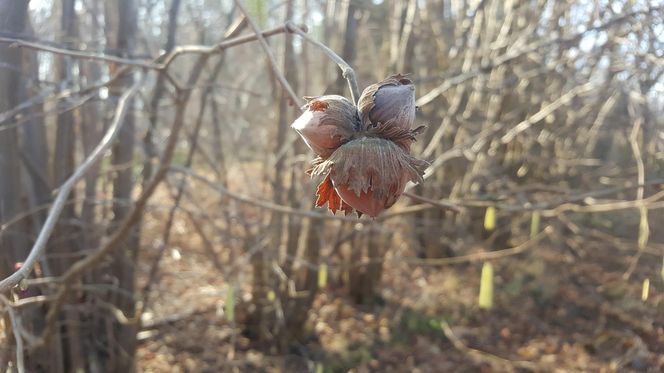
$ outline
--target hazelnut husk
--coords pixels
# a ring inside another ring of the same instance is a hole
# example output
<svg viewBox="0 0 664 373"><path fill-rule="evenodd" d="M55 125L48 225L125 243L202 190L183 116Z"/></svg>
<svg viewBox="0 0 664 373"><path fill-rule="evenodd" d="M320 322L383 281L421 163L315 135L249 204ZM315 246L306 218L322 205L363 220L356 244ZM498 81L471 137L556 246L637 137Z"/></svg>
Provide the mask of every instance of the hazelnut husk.
<svg viewBox="0 0 664 373"><path fill-rule="evenodd" d="M416 110L414 91L415 93L415 87L412 81L402 74L397 74L387 78L380 82L369 86L363 91L358 101L358 108L364 130L380 125L395 126L405 129L409 129L414 125Z"/></svg>
<svg viewBox="0 0 664 373"><path fill-rule="evenodd" d="M327 158L342 144L350 140L353 135L358 129L360 124L357 110L351 102L344 97L336 95L328 95L316 97L304 97L308 102L303 107L304 112L299 118L295 120L291 126L303 139L308 146L319 156L323 158Z"/></svg>
<svg viewBox="0 0 664 373"><path fill-rule="evenodd" d="M408 181L421 182L424 171L428 163L413 157L393 142L386 139L366 136L348 142L339 147L327 160L320 160L311 171L312 175L328 175L322 184L326 184L322 190L328 192L330 182L342 201L359 212L374 217L378 216L381 212L390 207L397 201L403 192ZM319 192L317 205L322 205L329 200L329 196ZM343 204L338 209L345 211ZM332 204L336 207L335 200Z"/></svg>
<svg viewBox="0 0 664 373"><path fill-rule="evenodd" d="M413 128L416 108L413 82L404 75L396 74L366 88L360 97L357 108L348 100L341 96L332 95L309 98L303 114L291 125L318 156L313 162L313 166L308 172L312 175L325 175L318 187L316 207L326 206L334 213L341 211L347 214L357 211L358 215L366 214L374 218L395 203L403 193L408 182L422 183L427 162L410 156L410 147L424 127Z"/></svg>
<svg viewBox="0 0 664 373"><path fill-rule="evenodd" d="M423 131L425 127L420 126L412 130L415 121L416 109L414 92L415 87L412 81L402 74L397 74L387 78L380 82L369 86L363 91L358 102L358 108L360 115L362 129L373 136L390 139L406 150L410 151L410 146L415 140L415 136Z"/></svg>

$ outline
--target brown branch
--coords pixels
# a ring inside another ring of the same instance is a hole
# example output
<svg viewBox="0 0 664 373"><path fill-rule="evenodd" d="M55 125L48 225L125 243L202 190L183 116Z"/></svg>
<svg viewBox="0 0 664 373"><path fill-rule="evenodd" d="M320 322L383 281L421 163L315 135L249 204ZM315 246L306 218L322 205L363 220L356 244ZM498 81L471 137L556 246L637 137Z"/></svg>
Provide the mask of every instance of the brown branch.
<svg viewBox="0 0 664 373"><path fill-rule="evenodd" d="M509 372L512 372L516 370L515 368L526 369L532 371L542 371L541 367L534 363L529 361L516 361L508 359L483 351L469 347L455 335L447 322L441 319L440 325L444 334L447 338L457 350L465 354L474 361L478 363L485 363L493 366L497 366Z"/></svg>
<svg viewBox="0 0 664 373"><path fill-rule="evenodd" d="M0 43L9 43L11 47L24 48L29 49L82 59L92 60L128 66L154 70L166 70L177 57L183 54L214 54L235 46L286 32L291 32L287 23L275 28L263 31L257 31L258 35L251 35L243 36L221 42L212 46L192 45L179 46L151 61L125 58L104 54L81 50L62 48L18 38L0 36ZM301 27L306 30L306 26ZM164 61L161 63L155 61Z"/></svg>
<svg viewBox="0 0 664 373"><path fill-rule="evenodd" d="M635 16L643 14L650 14L664 9L663 5L658 7L652 7L642 10L631 12L615 18L597 26L589 28L568 37L558 37L530 44L517 51L500 56L494 59L492 63L486 66L480 67L466 73L456 75L446 80L437 87L418 99L416 103L419 107L430 103L439 96L452 87L463 83L471 79L487 73L502 65L541 49L557 44L564 44L580 40L585 35L590 32L594 32L607 29L617 24L621 24ZM498 48L503 46L495 46Z"/></svg>
<svg viewBox="0 0 664 373"><path fill-rule="evenodd" d="M510 204L501 202L495 199L487 199L483 200L479 199L469 200L464 199L452 200L446 199L434 200L426 199L435 202L408 206L385 214L378 217L377 220L386 220L396 216L414 213L433 208L437 204L441 204L443 208L448 205L462 208L469 207L486 207L493 206L500 210L508 212L524 212L540 210L543 216L550 217L554 217L566 211L585 212L585 213L610 211L635 207L637 201L625 201L609 202L602 204L584 206L576 203L591 198L595 198L623 191L637 188L649 185L655 185L664 183L664 178L659 178L646 181L642 184L608 188L578 194L555 200L537 203ZM646 202L646 208L651 209L661 208L659 198L652 198L652 195ZM411 193L407 192L409 197ZM425 197L417 196L419 198Z"/></svg>
<svg viewBox="0 0 664 373"><path fill-rule="evenodd" d="M4 295L0 294L0 300L4 304L10 318L12 326L12 333L15 339L16 359L17 372L21 373L25 373L24 347L23 343L22 330L23 330L20 322L20 317L13 308L11 302Z"/></svg>
<svg viewBox="0 0 664 373"><path fill-rule="evenodd" d="M175 47L170 54L159 57L159 59L165 61L156 67L162 69L167 69L179 55L188 53L193 54L215 54L235 46L258 40L264 40L264 38L287 32L292 32L289 28L288 22L286 24L264 31L258 31L254 34L241 36L225 40L217 44L210 46L192 45ZM307 27L303 25L301 27L306 33Z"/></svg>
<svg viewBox="0 0 664 373"><path fill-rule="evenodd" d="M40 340L40 345L47 344L54 331L59 312L63 305L67 294L72 286L74 281L84 273L99 264L104 257L112 252L124 242L127 235L139 221L150 198L167 173L174 154L179 134L184 124L184 117L191 93L190 90L178 91L176 101L178 103L169 138L166 145L157 170L151 181L145 187L125 219L121 222L120 226L102 246L99 250L74 263L62 277L62 285L56 294L56 298L52 304L46 316L44 331ZM209 56L203 56L194 66L188 82L190 85L195 83L198 79Z"/></svg>
<svg viewBox="0 0 664 373"><path fill-rule="evenodd" d="M359 89L357 83L355 72L345 60L338 55L331 49L322 43L317 41L306 34L306 32L289 21L286 23L286 27L292 32L296 33L309 43L311 43L319 48L334 62L338 65L342 72L342 76L347 80L353 104L357 104L357 100L359 99Z"/></svg>
<svg viewBox="0 0 664 373"><path fill-rule="evenodd" d="M516 246L510 248L486 252L482 252L460 256L445 258L431 258L427 259L413 258L395 258L396 261L403 262L413 265L434 266L440 266L465 263L500 259L511 256L523 253L531 248L553 233L555 229L551 226L547 226L538 234L532 238ZM367 264L364 262L360 264Z"/></svg>
<svg viewBox="0 0 664 373"><path fill-rule="evenodd" d="M640 208L653 209L664 208L664 204L660 200L664 198L664 191L662 191L642 200L620 201L596 204L585 206L569 203L562 204L552 209L542 211L542 216L553 217L567 211L587 213L598 212L605 212L633 208Z"/></svg>
<svg viewBox="0 0 664 373"><path fill-rule="evenodd" d="M423 259L412 257L394 257L390 258L380 257L370 257L357 262L335 266L330 264L329 267L345 270L353 268L361 267L372 264L391 263L401 263L409 265L428 266L442 266L501 259L523 253L539 243L545 238L551 236L555 230L552 226L547 226L539 234L516 246L509 248L494 251L482 252L459 256L444 258L435 258ZM320 268L317 264L309 262L296 258L288 258L313 269Z"/></svg>
<svg viewBox="0 0 664 373"><path fill-rule="evenodd" d="M451 202L445 201L439 201L431 199L421 196L408 192L404 192L403 195L408 197L416 201L421 202L445 209L450 210L456 213L459 213L463 211L462 207L458 205Z"/></svg>
<svg viewBox="0 0 664 373"><path fill-rule="evenodd" d="M131 71L130 67L125 66L117 70L109 79L89 86L75 91L67 89L51 96L44 96L40 95L4 112L0 113L0 124L4 123L14 118L23 111L35 105L43 104L49 100L57 100L75 96L90 95L92 92L111 85ZM27 121L30 117L26 117L16 120L14 124L10 125L0 126L0 131L12 128L18 124ZM47 113L44 113L39 116L43 116Z"/></svg>
<svg viewBox="0 0 664 373"><path fill-rule="evenodd" d="M316 219L329 220L337 220L353 222L359 222L360 219L353 217L331 215L296 209L288 206L281 205L247 196L236 193L229 190L222 185L195 173L189 169L181 167L173 166L170 169L171 171L181 173L203 182L204 184L220 193L240 202L276 212Z"/></svg>
<svg viewBox="0 0 664 373"><path fill-rule="evenodd" d="M139 90L139 80L135 85L122 96L119 102L114 120L103 140L74 173L59 189L58 194L36 241L22 267L9 277L0 281L0 292L10 289L28 276L36 262L42 255L49 237L65 204L67 197L75 185L105 152L119 132L127 108L126 104L133 95ZM259 40L266 45L263 34L270 35L289 31L285 25L262 33L256 29L253 37L241 37L223 42L211 47L202 47L198 48L204 55L199 62L203 65L212 53L223 50L227 48L254 40ZM147 68L163 68L153 64L147 65L142 62L129 63L131 61L113 57L63 49L47 46L43 46L45 51L77 57L96 59L103 61ZM162 160L169 164L171 155L167 157L168 153L173 153L175 142L184 118L176 119L173 127L170 141ZM179 107L185 107L191 92L180 92ZM195 67L188 85L193 85L200 75L200 70ZM161 178L153 178L154 188L167 172L167 168L162 161ZM197 49L184 47L180 52L174 51L173 55L193 52ZM103 86L116 79L128 70L121 69L123 73L118 73L103 85L97 86ZM36 48L41 46L27 41L26 46ZM139 199L144 206L150 195L145 195L145 201ZM0 42L8 40L0 38ZM180 109L178 114L183 115ZM112 246L108 251L113 250ZM78 273L77 270L71 273Z"/></svg>
<svg viewBox="0 0 664 373"><path fill-rule="evenodd" d="M45 250L47 242L54 229L58 219L65 206L68 197L71 192L77 183L86 173L90 169L103 157L106 151L113 143L120 131L125 120L123 120L128 108L127 103L137 92L141 82L142 81L138 80L119 100L114 119L104 137L98 145L60 188L42 228L35 242L22 266L18 270L8 277L0 281L0 292L7 291L16 285L22 280L28 277L36 262L43 254Z"/></svg>
<svg viewBox="0 0 664 373"><path fill-rule="evenodd" d="M301 108L302 103L299 97L295 93L286 79L279 69L278 64L274 55L255 22L250 16L241 0L235 0L236 5L244 15L248 22L268 59L269 65L276 76L282 87L288 94L293 104ZM289 28L284 25L285 30Z"/></svg>
<svg viewBox="0 0 664 373"><path fill-rule="evenodd" d="M634 122L632 130L629 137L629 141L637 167L637 181L641 186L645 181L645 167L641 149L638 142L639 135L643 122L643 118L640 114L636 112L638 107L635 99L630 97L630 101L628 105L628 114L632 117ZM648 210L644 203L640 203L638 206L640 220L638 237L639 249L637 253L633 256L627 269L623 276L626 281L630 278L636 267L649 238L650 230L648 219ZM642 186L636 190L636 201L643 201L645 188Z"/></svg>
<svg viewBox="0 0 664 373"><path fill-rule="evenodd" d="M103 54L85 51L55 47L42 43L34 42L18 38L4 37L0 36L0 43L10 43L10 47L19 48L24 48L77 58L83 59L100 61L136 67L139 67L151 69L156 68L154 64L150 62L133 59L130 59Z"/></svg>

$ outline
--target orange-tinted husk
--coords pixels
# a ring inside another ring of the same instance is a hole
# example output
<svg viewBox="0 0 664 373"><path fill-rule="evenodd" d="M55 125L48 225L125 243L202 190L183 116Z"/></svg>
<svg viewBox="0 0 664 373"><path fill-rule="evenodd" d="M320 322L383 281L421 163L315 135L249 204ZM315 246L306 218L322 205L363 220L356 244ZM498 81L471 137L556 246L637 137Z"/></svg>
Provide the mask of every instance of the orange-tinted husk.
<svg viewBox="0 0 664 373"><path fill-rule="evenodd" d="M428 163L410 156L405 150L390 140L373 137L363 137L348 142L341 146L326 160L318 159L311 171L311 175L326 175L326 183L319 189L317 206L320 206L333 197L329 187L333 187L336 192L343 202L359 212L374 217L378 216L382 211L392 206L399 198L403 192L408 181L421 182L424 170ZM336 199L332 198L332 207L337 206Z"/></svg>
<svg viewBox="0 0 664 373"><path fill-rule="evenodd" d="M356 210L371 217L376 217L384 211L394 205L398 200L404 191L409 178L408 174L404 174L398 184L394 184L394 189L389 194L385 194L381 197L375 194L372 188L364 192L360 192L359 195L348 187L348 185L335 185L335 190L344 202Z"/></svg>

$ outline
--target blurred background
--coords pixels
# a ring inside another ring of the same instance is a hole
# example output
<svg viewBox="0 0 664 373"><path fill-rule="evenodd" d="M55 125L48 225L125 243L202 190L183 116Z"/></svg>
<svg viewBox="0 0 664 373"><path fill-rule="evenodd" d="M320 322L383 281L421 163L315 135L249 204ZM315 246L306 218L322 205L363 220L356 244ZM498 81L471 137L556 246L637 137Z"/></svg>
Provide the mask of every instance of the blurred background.
<svg viewBox="0 0 664 373"><path fill-rule="evenodd" d="M22 267L65 181L78 171L108 130L120 129L116 137L73 185L31 278L0 294L0 372L539 372L660 372L664 367L664 8L662 1L440 0L221 0L0 0L0 280ZM313 155L289 126L300 110L283 88L286 81L297 97L350 93L338 67L318 48L284 26L289 21L308 30L309 37L330 47L354 68L361 89L396 73L409 73L416 85L417 123L429 126L412 148L413 155L431 162L424 182L375 220L313 209L316 180L305 174ZM256 30L269 30L263 41L255 39ZM459 213L442 206L451 203L461 208Z"/></svg>

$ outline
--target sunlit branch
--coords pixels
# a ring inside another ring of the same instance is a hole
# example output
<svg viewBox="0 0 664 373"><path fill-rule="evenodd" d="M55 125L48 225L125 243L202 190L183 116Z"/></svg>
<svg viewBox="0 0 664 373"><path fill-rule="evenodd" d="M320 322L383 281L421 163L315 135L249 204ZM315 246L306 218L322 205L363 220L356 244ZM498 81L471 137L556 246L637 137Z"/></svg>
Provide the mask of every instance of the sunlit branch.
<svg viewBox="0 0 664 373"><path fill-rule="evenodd" d="M75 186L96 163L103 157L105 153L111 146L122 128L130 99L137 93L142 81L138 78L133 86L122 95L118 103L113 121L101 141L97 146L59 189L56 197L40 232L26 259L18 270L8 277L0 281L0 292L6 291L17 285L20 281L28 277L37 261L44 253L48 240L54 229L58 219L64 208L68 197Z"/></svg>

